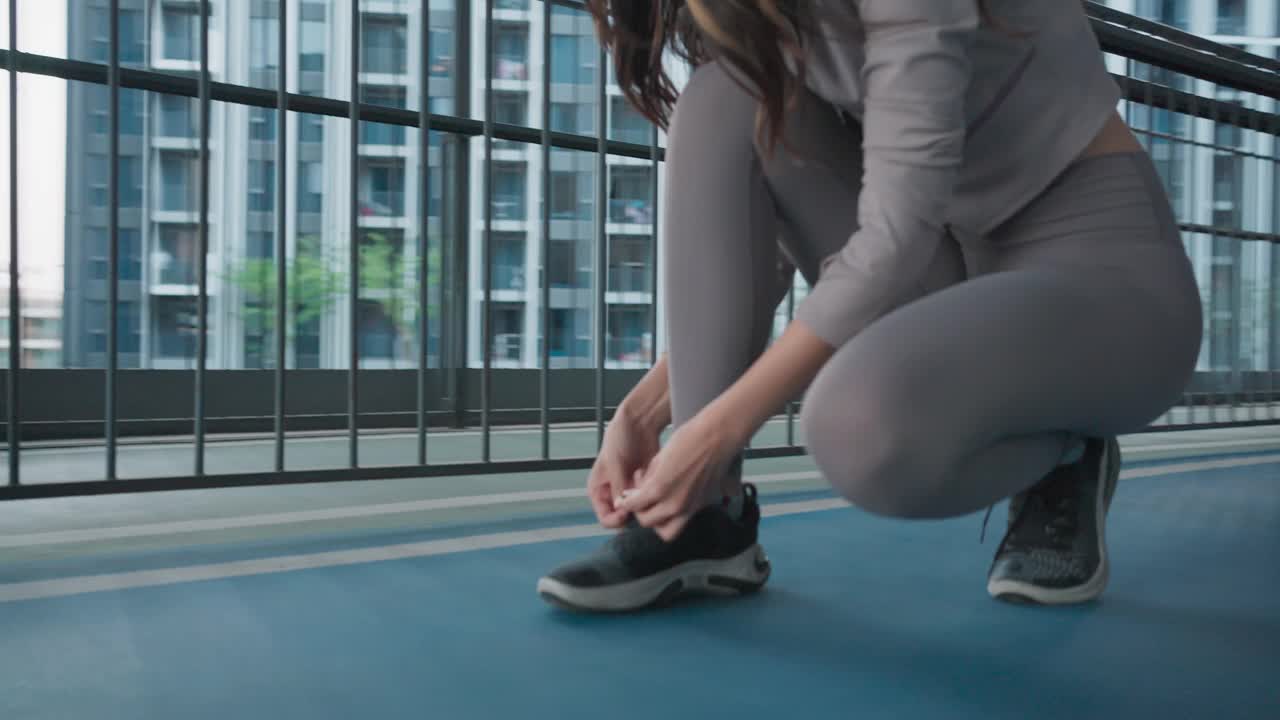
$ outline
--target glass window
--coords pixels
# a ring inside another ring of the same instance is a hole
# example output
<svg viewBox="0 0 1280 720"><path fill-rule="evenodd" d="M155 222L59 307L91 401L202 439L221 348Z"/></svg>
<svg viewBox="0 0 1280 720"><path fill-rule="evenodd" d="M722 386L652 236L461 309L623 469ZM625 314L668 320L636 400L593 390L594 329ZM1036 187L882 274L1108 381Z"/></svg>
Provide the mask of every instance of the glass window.
<svg viewBox="0 0 1280 720"><path fill-rule="evenodd" d="M119 96L120 134L124 136L142 134L145 120L145 109L146 95L143 91L121 88ZM95 85L87 87L87 95L90 119L90 131L96 134L106 134L110 131L109 122L109 90L106 86Z"/></svg>
<svg viewBox="0 0 1280 720"><path fill-rule="evenodd" d="M186 97L162 94L158 96L158 135L165 137L187 138L196 137L195 114L192 110L192 100Z"/></svg>
<svg viewBox="0 0 1280 720"><path fill-rule="evenodd" d="M278 65L279 50L278 37L279 22L273 18L253 17L250 21L250 55L251 69L276 69Z"/></svg>
<svg viewBox="0 0 1280 720"><path fill-rule="evenodd" d="M609 204L610 222L645 224L652 222L651 206L649 198L651 187L651 170L649 166L615 166L610 169L610 187Z"/></svg>
<svg viewBox="0 0 1280 720"><path fill-rule="evenodd" d="M276 132L277 110L265 108L251 107L249 111L249 135L251 140L271 142L275 140Z"/></svg>
<svg viewBox="0 0 1280 720"><path fill-rule="evenodd" d="M162 224L157 226L158 234L158 241L152 252L150 260L153 282L169 285L196 285L198 246L197 228L192 225Z"/></svg>
<svg viewBox="0 0 1280 720"><path fill-rule="evenodd" d="M270 259L274 257L274 233L270 231L253 231L246 234L246 257L256 259Z"/></svg>
<svg viewBox="0 0 1280 720"><path fill-rule="evenodd" d="M323 18L324 6L319 6L321 13L319 20L305 19L300 23L299 38L299 69L304 72L323 72L325 63L326 31L325 22Z"/></svg>
<svg viewBox="0 0 1280 720"><path fill-rule="evenodd" d="M404 216L404 168L403 161L398 159L370 160L364 165L360 185L360 209L363 216Z"/></svg>
<svg viewBox="0 0 1280 720"><path fill-rule="evenodd" d="M250 160L248 170L248 205L250 211L259 212L270 212L274 210L275 202L275 169L273 161L257 160Z"/></svg>
<svg viewBox="0 0 1280 720"><path fill-rule="evenodd" d="M299 124L299 140L303 142L322 143L324 138L324 117L319 115L311 114L303 114L298 116Z"/></svg>
<svg viewBox="0 0 1280 720"><path fill-rule="evenodd" d="M598 51L592 38L578 35L563 35L557 34L552 36L551 75L552 82L589 85L594 83L596 62Z"/></svg>
<svg viewBox="0 0 1280 720"><path fill-rule="evenodd" d="M375 17L366 15L363 20L361 64L361 71L367 73L382 73L401 74L406 72L407 58L406 33L406 24L404 18L393 18Z"/></svg>
<svg viewBox="0 0 1280 720"><path fill-rule="evenodd" d="M594 132L594 109L591 103L575 103L553 102L550 109L551 129L556 131L579 134L590 134Z"/></svg>
<svg viewBox="0 0 1280 720"><path fill-rule="evenodd" d="M589 173L569 171L552 171L551 176L551 216L556 219L590 219L592 202Z"/></svg>
<svg viewBox="0 0 1280 720"><path fill-rule="evenodd" d="M432 77L450 77L453 69L453 34L451 28L444 27L442 28L431 28L430 33L430 73Z"/></svg>
<svg viewBox="0 0 1280 720"><path fill-rule="evenodd" d="M164 42L163 55L166 59L192 61L197 60L200 40L197 10L193 7L165 5L162 11L162 23Z"/></svg>
<svg viewBox="0 0 1280 720"><path fill-rule="evenodd" d="M197 318L194 298L156 296L152 310L152 355L157 358L170 359L186 359L194 357L196 348Z"/></svg>
<svg viewBox="0 0 1280 720"><path fill-rule="evenodd" d="M495 79L528 80L528 34L527 25L507 23L494 23L494 51L493 66Z"/></svg>
<svg viewBox="0 0 1280 720"><path fill-rule="evenodd" d="M121 9L119 13L119 43L120 63L125 64L140 64L146 61L146 30L142 11ZM92 8L88 15L93 35L88 60L100 63L109 63L109 37L110 27L106 8Z"/></svg>
<svg viewBox="0 0 1280 720"><path fill-rule="evenodd" d="M137 208L142 206L142 164L137 156L120 156L119 161L117 179L119 186L119 205L123 208ZM94 207L105 207L108 202L107 173L108 161L105 155L93 154L88 156L87 164L90 205Z"/></svg>
<svg viewBox="0 0 1280 720"><path fill-rule="evenodd" d="M552 287L571 287L577 285L576 241L559 239L552 238L549 243L548 252L548 266L547 270L548 282Z"/></svg>
<svg viewBox="0 0 1280 720"><path fill-rule="evenodd" d="M651 137L651 124L641 114L634 110L626 99L621 97L613 97L611 101L610 126L610 136L618 140L640 144L649 144Z"/></svg>
<svg viewBox="0 0 1280 720"><path fill-rule="evenodd" d="M195 180L197 172L195 156L188 153L166 152L161 154L161 168L160 209L167 211L194 211L194 202Z"/></svg>
<svg viewBox="0 0 1280 720"><path fill-rule="evenodd" d="M118 228L119 256L119 280L138 282L141 278L141 269L140 232L133 228ZM86 229L85 238L89 259L91 277L96 280L107 280L109 273L109 240L107 227L91 227Z"/></svg>
<svg viewBox="0 0 1280 720"><path fill-rule="evenodd" d="M521 220L525 218L526 168L525 163L494 163L492 179L493 185L493 218L499 220Z"/></svg>
<svg viewBox="0 0 1280 720"><path fill-rule="evenodd" d="M365 144L380 145L401 146L405 144L406 130L404 126L381 123L361 121L361 142ZM361 87L362 101L369 104L403 109L406 105L406 88L402 86L376 86L366 85Z"/></svg>
<svg viewBox="0 0 1280 720"><path fill-rule="evenodd" d="M299 167L299 196L297 201L299 213L320 213L323 208L323 166L321 162L300 162Z"/></svg>
<svg viewBox="0 0 1280 720"><path fill-rule="evenodd" d="M492 271L492 288L497 289L523 290L525 286L525 255L526 239L524 233L493 232L491 249L493 262Z"/></svg>
<svg viewBox="0 0 1280 720"><path fill-rule="evenodd" d="M1217 9L1217 33L1221 35L1243 35L1247 34L1246 23L1246 10L1247 4L1246 0L1218 0Z"/></svg>
<svg viewBox="0 0 1280 720"><path fill-rule="evenodd" d="M610 240L608 289L615 292L651 292L651 240L649 236L627 235L612 235Z"/></svg>

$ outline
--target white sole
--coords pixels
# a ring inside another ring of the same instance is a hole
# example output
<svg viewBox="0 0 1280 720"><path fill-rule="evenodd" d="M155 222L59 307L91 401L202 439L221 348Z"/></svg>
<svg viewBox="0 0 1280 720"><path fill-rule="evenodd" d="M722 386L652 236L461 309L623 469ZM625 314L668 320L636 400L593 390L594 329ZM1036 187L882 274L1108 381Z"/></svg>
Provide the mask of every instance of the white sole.
<svg viewBox="0 0 1280 720"><path fill-rule="evenodd" d="M1100 464L1103 475L1100 479L1095 511L1100 520L1097 524L1097 539L1100 556L1099 566L1085 583L1067 588L1047 588L1023 581L1007 579L993 579L988 582L988 593L994 598L1021 598L1041 605L1060 605L1084 603L1094 599L1103 592L1109 581L1109 560L1106 543L1106 520L1108 509L1108 491L1114 492L1114 486L1118 481L1120 459L1113 456L1117 448L1114 441L1108 441Z"/></svg>
<svg viewBox="0 0 1280 720"><path fill-rule="evenodd" d="M621 612L637 610L662 603L687 594L699 594L729 596L750 593L762 587L770 576L771 568L763 548L756 543L734 557L721 560L703 560L687 562L651 576L621 584L596 588L584 588L571 586L549 577L542 577L537 584L537 592L550 602L568 609L599 612Z"/></svg>

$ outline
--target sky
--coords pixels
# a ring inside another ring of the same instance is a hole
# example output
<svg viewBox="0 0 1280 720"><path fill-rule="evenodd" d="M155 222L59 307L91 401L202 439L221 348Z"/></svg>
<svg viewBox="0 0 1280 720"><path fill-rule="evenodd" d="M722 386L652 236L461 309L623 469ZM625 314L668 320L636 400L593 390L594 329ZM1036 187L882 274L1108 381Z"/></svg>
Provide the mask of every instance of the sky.
<svg viewBox="0 0 1280 720"><path fill-rule="evenodd" d="M27 74L20 76L18 87L18 154L19 266L22 290L43 295L61 295L64 244L66 148L66 80ZM19 50L66 58L67 32L66 3L46 0L19 0L18 43ZM9 134L10 115L9 100L10 74L0 70L0 170L0 263L7 270L9 264L10 188L8 167L10 159ZM0 47L9 47L8 2L0 6ZM0 285L8 286L6 271Z"/></svg>

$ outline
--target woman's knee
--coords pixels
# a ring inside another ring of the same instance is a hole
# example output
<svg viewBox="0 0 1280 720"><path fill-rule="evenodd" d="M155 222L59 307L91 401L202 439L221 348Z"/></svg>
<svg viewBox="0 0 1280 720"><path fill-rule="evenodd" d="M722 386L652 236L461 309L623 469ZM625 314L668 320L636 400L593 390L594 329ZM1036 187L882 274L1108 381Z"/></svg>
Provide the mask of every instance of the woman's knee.
<svg viewBox="0 0 1280 720"><path fill-rule="evenodd" d="M919 437L917 402L899 382L847 375L835 380L820 375L805 398L801 418L808 449L822 473L835 490L856 506L873 514L906 518L929 516L930 486L936 472L927 449L916 442Z"/></svg>

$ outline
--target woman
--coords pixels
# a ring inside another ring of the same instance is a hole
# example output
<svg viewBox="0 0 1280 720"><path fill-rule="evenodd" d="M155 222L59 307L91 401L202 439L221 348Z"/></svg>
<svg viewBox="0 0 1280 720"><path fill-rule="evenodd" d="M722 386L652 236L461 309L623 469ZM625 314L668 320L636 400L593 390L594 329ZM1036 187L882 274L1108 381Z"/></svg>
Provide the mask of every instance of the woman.
<svg viewBox="0 0 1280 720"><path fill-rule="evenodd" d="M1116 435L1139 430L1174 404L1191 376L1202 338L1200 298L1168 200L1148 157L1115 110L1120 97L1080 4L1055 0L590 0L602 41L613 53L620 85L637 108L669 131L665 220L669 352L621 403L587 485L599 521L620 531L600 551L542 577L538 591L557 604L588 610L632 610L690 591L747 592L765 584L770 566L757 541L758 509L753 488L741 486L741 449L764 422L807 388L801 415L808 448L826 479L849 501L872 513L914 519L959 517L1011 497L1008 527L987 579L992 596L1041 603L1080 603L1101 594L1108 576L1104 521L1121 465ZM775 308L795 265L813 288L784 334L766 351ZM696 69L678 100L660 62L667 49L683 54ZM678 428L661 450L658 435L670 421Z"/></svg>

